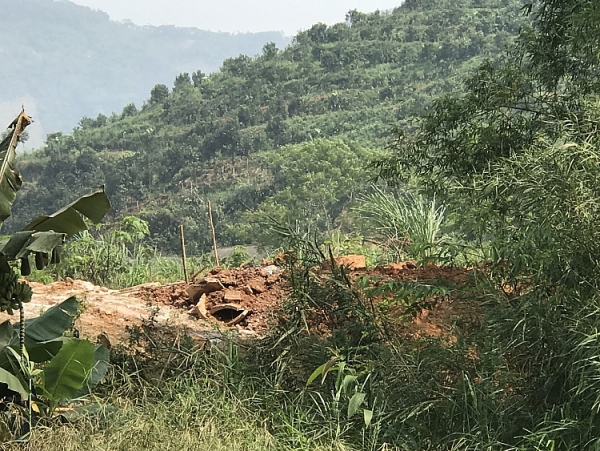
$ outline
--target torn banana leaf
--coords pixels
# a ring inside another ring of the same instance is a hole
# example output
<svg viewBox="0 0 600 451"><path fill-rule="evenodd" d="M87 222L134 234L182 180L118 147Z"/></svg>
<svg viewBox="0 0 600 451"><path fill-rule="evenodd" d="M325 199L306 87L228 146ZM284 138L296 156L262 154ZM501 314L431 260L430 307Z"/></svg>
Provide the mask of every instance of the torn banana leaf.
<svg viewBox="0 0 600 451"><path fill-rule="evenodd" d="M31 231L22 231L14 234L0 242L0 254L4 256L9 260L18 259L26 256L31 252L38 252L51 253L53 249L65 242L66 238L66 234L52 231L37 232Z"/></svg>
<svg viewBox="0 0 600 451"><path fill-rule="evenodd" d="M94 222L100 222L111 207L110 202L104 191L104 187L101 187L91 193L82 197L53 214L49 215L40 216L23 228L23 231L53 231L59 233L64 233L68 238L77 233L87 230L87 226L82 216L86 217Z"/></svg>

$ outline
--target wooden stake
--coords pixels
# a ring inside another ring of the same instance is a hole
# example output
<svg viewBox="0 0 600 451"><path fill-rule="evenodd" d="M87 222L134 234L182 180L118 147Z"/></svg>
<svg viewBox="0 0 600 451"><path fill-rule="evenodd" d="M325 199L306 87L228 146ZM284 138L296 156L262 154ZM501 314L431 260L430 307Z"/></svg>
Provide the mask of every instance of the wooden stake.
<svg viewBox="0 0 600 451"><path fill-rule="evenodd" d="M205 270L209 268L209 265L204 265L201 269L195 272L191 277L191 281L194 282L195 282L196 277Z"/></svg>
<svg viewBox="0 0 600 451"><path fill-rule="evenodd" d="M216 265L218 267L220 267L219 259L218 255L216 239L215 229L212 216L211 202L209 200L208 202L208 211L210 226L211 226L213 245L214 253Z"/></svg>
<svg viewBox="0 0 600 451"><path fill-rule="evenodd" d="M184 233L184 227L185 226L181 225L179 226L180 238L182 255L183 267L184 275L186 284L189 283L187 267L187 261L185 244Z"/></svg>

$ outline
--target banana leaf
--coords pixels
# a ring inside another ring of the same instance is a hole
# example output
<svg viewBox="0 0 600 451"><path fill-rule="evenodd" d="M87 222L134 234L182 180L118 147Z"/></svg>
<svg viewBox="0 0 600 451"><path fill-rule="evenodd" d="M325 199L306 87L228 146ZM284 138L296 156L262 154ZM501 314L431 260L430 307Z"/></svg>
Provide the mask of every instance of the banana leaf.
<svg viewBox="0 0 600 451"><path fill-rule="evenodd" d="M0 325L0 351L7 347L10 343L12 339L13 335L13 327L8 319Z"/></svg>
<svg viewBox="0 0 600 451"><path fill-rule="evenodd" d="M23 228L23 231L35 231L39 232L48 231L53 231L57 233L64 233L68 238L77 233L87 230L87 226L82 216L86 217L94 222L100 222L111 207L110 202L104 191L104 185L89 194L81 197L72 203L53 214L40 216Z"/></svg>
<svg viewBox="0 0 600 451"><path fill-rule="evenodd" d="M15 163L16 155L16 148L19 137L26 127L32 123L32 119L22 111L12 123L8 127L11 131L0 143L0 225L11 215L12 207L16 197L16 194L22 184L22 179Z"/></svg>
<svg viewBox="0 0 600 451"><path fill-rule="evenodd" d="M19 394L22 400L27 399L29 392L20 379L16 376L10 372L0 367L0 384L6 384L8 389ZM6 394L4 391L0 389L0 393Z"/></svg>
<svg viewBox="0 0 600 451"><path fill-rule="evenodd" d="M77 392L81 390L90 375L95 363L94 355L95 351L94 346L90 341L73 338L67 341L62 347L56 356L49 362L43 368L41 383L38 387L47 399L55 401L72 398Z"/></svg>
<svg viewBox="0 0 600 451"><path fill-rule="evenodd" d="M71 297L61 303L52 307L39 316L25 321L25 342L29 355L30 360L35 363L42 363L50 360L58 354L64 344L68 339L62 335L73 326L74 319L77 314L79 304L76 297ZM5 347L9 346L14 349L18 349L20 340L19 333L19 323L12 325L7 321L0 325L0 368L10 369L10 354Z"/></svg>
<svg viewBox="0 0 600 451"><path fill-rule="evenodd" d="M80 198L53 214L49 215L39 216L22 229L22 232L30 232L29 236L24 233L0 242L0 253L9 258L19 258L25 256L30 252L49 252L60 243L51 245L57 243L61 235L68 238L77 233L88 229L83 216L96 223L101 221L111 206L103 186L98 189ZM0 226L11 214L12 206L15 200L17 192L22 184L22 179L15 163L17 146L19 137L26 127L32 123L32 120L23 110L9 126L10 133L0 142ZM31 232L54 232L55 236L47 235L36 235Z"/></svg>
<svg viewBox="0 0 600 451"><path fill-rule="evenodd" d="M0 241L0 254L4 255L7 259L16 259L25 257L31 252L40 252L51 253L54 248L64 243L66 239L66 234L53 232L54 231L44 232L22 231L14 234Z"/></svg>
<svg viewBox="0 0 600 451"><path fill-rule="evenodd" d="M95 347L94 358L95 362L90 375L80 390L73 394L73 398L80 398L88 395L93 387L94 387L105 377L108 370L110 357L110 351L102 345L96 345Z"/></svg>
<svg viewBox="0 0 600 451"><path fill-rule="evenodd" d="M38 317L25 321L25 341L26 345L33 343L39 343L48 342L61 337L66 331L72 327L75 317L77 314L79 304L76 297L71 297L61 303L50 308ZM19 323L15 323L14 328L13 339L10 346L18 346L19 340Z"/></svg>
<svg viewBox="0 0 600 451"><path fill-rule="evenodd" d="M49 341L40 343L30 342L26 347L30 362L38 364L44 363L49 361L57 354L68 339L68 337L62 337ZM0 352L0 368L5 369L10 371L14 365L14 355L8 348L8 346L4 346ZM11 343L10 348L16 351L20 348L18 343Z"/></svg>
<svg viewBox="0 0 600 451"><path fill-rule="evenodd" d="M56 339L40 343L30 342L26 347L31 362L36 363L43 363L49 361L57 354L68 339L68 337L61 337ZM0 367L4 367L4 365L0 365ZM2 361L1 357L0 361Z"/></svg>

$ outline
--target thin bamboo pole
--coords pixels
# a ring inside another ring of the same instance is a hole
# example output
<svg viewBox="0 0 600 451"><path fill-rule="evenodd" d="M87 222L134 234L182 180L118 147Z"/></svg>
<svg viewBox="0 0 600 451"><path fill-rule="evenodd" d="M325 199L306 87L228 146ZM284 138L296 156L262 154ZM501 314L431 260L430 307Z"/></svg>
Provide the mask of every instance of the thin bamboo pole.
<svg viewBox="0 0 600 451"><path fill-rule="evenodd" d="M188 273L187 266L187 260L185 244L184 230L184 226L180 224L179 228L182 258L184 275L186 284L189 283Z"/></svg>
<svg viewBox="0 0 600 451"><path fill-rule="evenodd" d="M218 255L216 239L215 229L213 221L211 203L212 202L208 201L208 210L209 220L211 228L212 234L213 247L215 259L216 267L220 267L219 259Z"/></svg>

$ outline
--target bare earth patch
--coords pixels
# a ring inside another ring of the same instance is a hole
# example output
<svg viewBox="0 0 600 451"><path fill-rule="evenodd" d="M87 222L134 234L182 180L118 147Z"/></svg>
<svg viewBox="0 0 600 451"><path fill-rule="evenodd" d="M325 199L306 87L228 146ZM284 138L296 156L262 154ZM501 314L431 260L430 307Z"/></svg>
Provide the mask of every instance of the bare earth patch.
<svg viewBox="0 0 600 451"><path fill-rule="evenodd" d="M31 283L34 294L32 301L25 305L26 317L31 318L72 296L76 296L82 303L82 312L75 325L81 335L94 341L102 333L114 344L127 339L127 326L142 325L142 320L152 317L158 325L187 330L190 335L205 339L223 328L231 330L243 336L259 336L265 333L269 326L273 312L287 296L288 288L285 273L275 266L259 267L248 266L234 269L213 269L203 277L188 285L183 282L165 285L155 283L142 285L121 290L111 290L83 281L70 279L50 284ZM449 332L453 318L459 316L471 322L476 313L473 301L447 299L430 310L425 310L415 318L411 324L403 324L401 334L407 336L439 336ZM445 279L460 283L466 279L469 271L462 268L449 268L433 266L418 269L411 261L372 269L358 268L351 271L351 277L364 276L381 280L423 280ZM226 310L221 310L228 305L234 305L247 312L231 327L225 327L226 322L231 321ZM0 322L9 319L16 323L19 317L0 312Z"/></svg>
<svg viewBox="0 0 600 451"><path fill-rule="evenodd" d="M31 283L34 293L32 302L25 304L25 313L28 318L34 317L53 306L72 296L76 296L82 303L83 312L75 324L82 336L95 340L98 335L105 334L113 344L127 338L126 326L140 325L143 318L150 318L154 307L148 302L148 298L144 289L145 285L119 290L110 290L85 281L68 279L68 280L45 285L38 283ZM192 330L205 330L211 327L206 324L202 324L197 320L188 318L188 314L174 307L161 305L155 318L159 323L188 328ZM0 313L0 322L8 318L14 321L18 321L18 316L11 317L5 313Z"/></svg>

